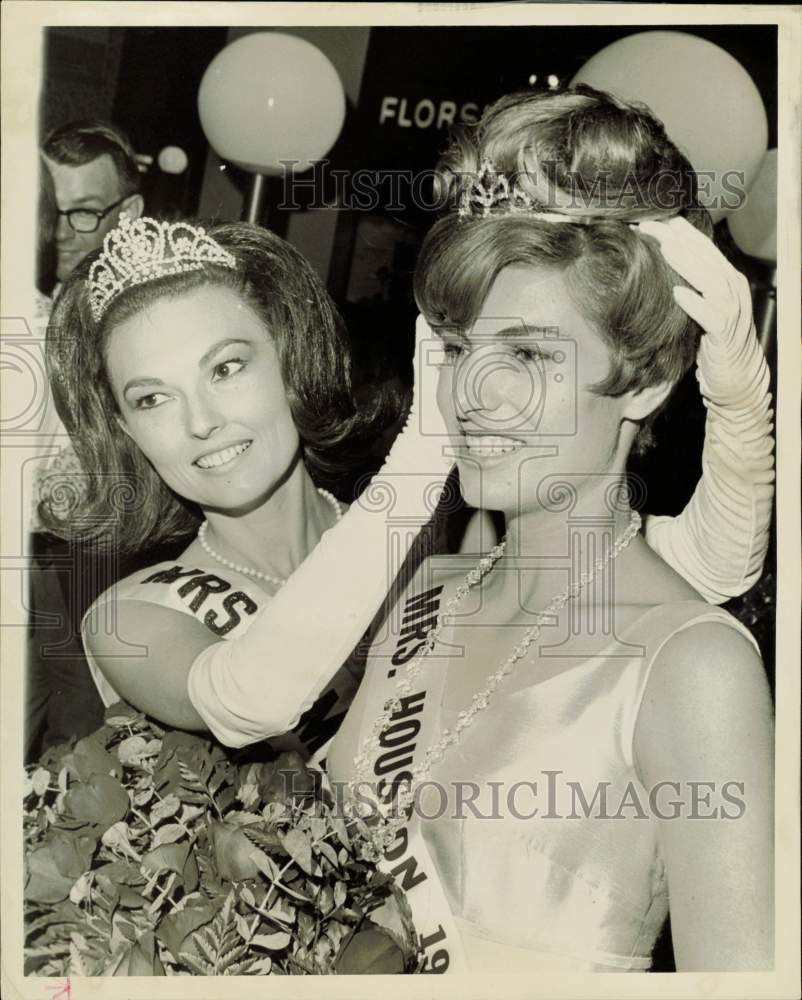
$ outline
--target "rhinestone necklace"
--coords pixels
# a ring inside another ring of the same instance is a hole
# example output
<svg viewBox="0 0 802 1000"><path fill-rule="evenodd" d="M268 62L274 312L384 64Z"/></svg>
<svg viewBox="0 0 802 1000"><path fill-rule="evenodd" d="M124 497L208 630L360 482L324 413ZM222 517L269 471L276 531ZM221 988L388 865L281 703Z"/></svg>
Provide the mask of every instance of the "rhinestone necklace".
<svg viewBox="0 0 802 1000"><path fill-rule="evenodd" d="M425 751L419 763L411 768L412 778L401 783L394 812L392 802L382 803L373 791L373 802L365 804L364 789L373 787L368 779L380 747L380 738L391 723L393 714L402 707L401 698L412 694L415 680L422 671L422 661L434 648L444 627L453 623L457 609L471 589L478 585L504 553L506 540L493 547L466 576L427 635L425 643L417 656L406 667L405 674L396 684L395 694L385 703L384 711L375 721L354 760L356 775L348 782L352 810L359 787L361 803L379 819L371 828L372 846L372 860L379 861L395 840L399 829L406 824L409 808L414 801L415 789L428 778L434 765L442 760L448 748L458 743L464 730L472 724L479 713L488 707L493 694L505 678L512 673L517 662L525 656L551 615L577 596L587 584L628 546L641 527L641 516L632 510L628 526L605 555L596 561L592 571L587 571L554 598L535 618L535 623L526 630L522 638L499 668L488 676L485 687L473 695L470 707L459 712L454 728L444 728L439 739Z"/></svg>
<svg viewBox="0 0 802 1000"><path fill-rule="evenodd" d="M280 578L274 577L267 573L248 566L228 560L223 557L213 550L206 537L208 526L208 521L204 520L198 530L197 538L204 551L216 561L230 569L259 580L263 580L280 587L286 583L286 578ZM317 491L332 507L335 513L337 523L343 518L342 510L338 501L330 492L318 486Z"/></svg>

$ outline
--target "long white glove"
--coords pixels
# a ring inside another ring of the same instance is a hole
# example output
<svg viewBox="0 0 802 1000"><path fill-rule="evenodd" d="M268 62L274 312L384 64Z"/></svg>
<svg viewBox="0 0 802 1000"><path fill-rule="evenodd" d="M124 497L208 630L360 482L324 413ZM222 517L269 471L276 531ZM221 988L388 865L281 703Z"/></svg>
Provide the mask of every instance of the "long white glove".
<svg viewBox="0 0 802 1000"><path fill-rule="evenodd" d="M705 330L699 347L697 376L707 412L701 479L689 503L678 517L648 516L644 533L651 547L709 601L717 604L744 593L761 575L769 541L774 475L771 397L769 393L769 369L755 333L749 284L745 277L733 268L709 239L682 218L667 223L643 222L636 228L658 240L667 263L701 294L680 285L674 288L675 301Z"/></svg>
<svg viewBox="0 0 802 1000"><path fill-rule="evenodd" d="M273 599L266 604L243 637L207 647L195 660L188 676L189 699L214 735L224 744L239 747L291 730L352 652L378 610L421 527L430 519L438 494L454 461L446 457L449 437L435 401L436 370L425 357L438 342L421 316L416 326L415 377L412 406L404 428L394 443L382 468L337 525L325 532L318 545Z"/></svg>

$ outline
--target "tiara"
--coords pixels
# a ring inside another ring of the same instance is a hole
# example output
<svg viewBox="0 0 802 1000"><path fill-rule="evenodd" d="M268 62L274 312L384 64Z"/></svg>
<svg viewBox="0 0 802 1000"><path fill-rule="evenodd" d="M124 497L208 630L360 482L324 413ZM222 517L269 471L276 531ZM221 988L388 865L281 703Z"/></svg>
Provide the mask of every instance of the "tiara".
<svg viewBox="0 0 802 1000"><path fill-rule="evenodd" d="M458 205L458 213L460 217L477 216L488 217L495 208L495 214L525 214L546 221L561 223L582 221L577 217L562 213L541 211L542 205L519 187L515 182L511 185L506 175L498 172L492 160L485 158L481 163L479 172L472 178L471 182L461 193Z"/></svg>
<svg viewBox="0 0 802 1000"><path fill-rule="evenodd" d="M102 253L89 270L89 304L95 322L100 320L112 302L122 291L162 276L180 274L203 269L206 264L215 264L232 269L237 267L236 258L208 235L202 227L195 227L185 222L170 223L145 217L132 220L122 213L118 226L109 232L104 239Z"/></svg>

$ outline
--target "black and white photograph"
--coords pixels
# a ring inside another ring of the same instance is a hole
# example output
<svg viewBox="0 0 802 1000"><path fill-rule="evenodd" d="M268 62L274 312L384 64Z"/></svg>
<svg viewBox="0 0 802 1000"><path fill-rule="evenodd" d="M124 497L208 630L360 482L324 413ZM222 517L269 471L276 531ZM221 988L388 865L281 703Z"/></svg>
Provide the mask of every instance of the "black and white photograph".
<svg viewBox="0 0 802 1000"><path fill-rule="evenodd" d="M800 457L801 18L799 6L655 4L28 3L3 4L2 377L2 994L8 998L330 996L583 996L796 997L799 983ZM256 976L332 976L312 986Z"/></svg>

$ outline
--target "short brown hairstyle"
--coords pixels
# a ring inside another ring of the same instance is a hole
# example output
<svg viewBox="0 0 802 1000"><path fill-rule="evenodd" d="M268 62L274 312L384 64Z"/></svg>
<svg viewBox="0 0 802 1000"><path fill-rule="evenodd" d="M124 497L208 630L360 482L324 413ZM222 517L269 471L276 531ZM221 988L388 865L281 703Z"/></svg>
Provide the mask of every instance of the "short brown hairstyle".
<svg viewBox="0 0 802 1000"><path fill-rule="evenodd" d="M133 145L125 132L115 124L101 120L82 120L70 122L55 129L45 138L42 150L47 157L56 163L72 166L80 166L93 161L104 155L110 156L118 176L121 198L137 193L140 188L140 174Z"/></svg>

